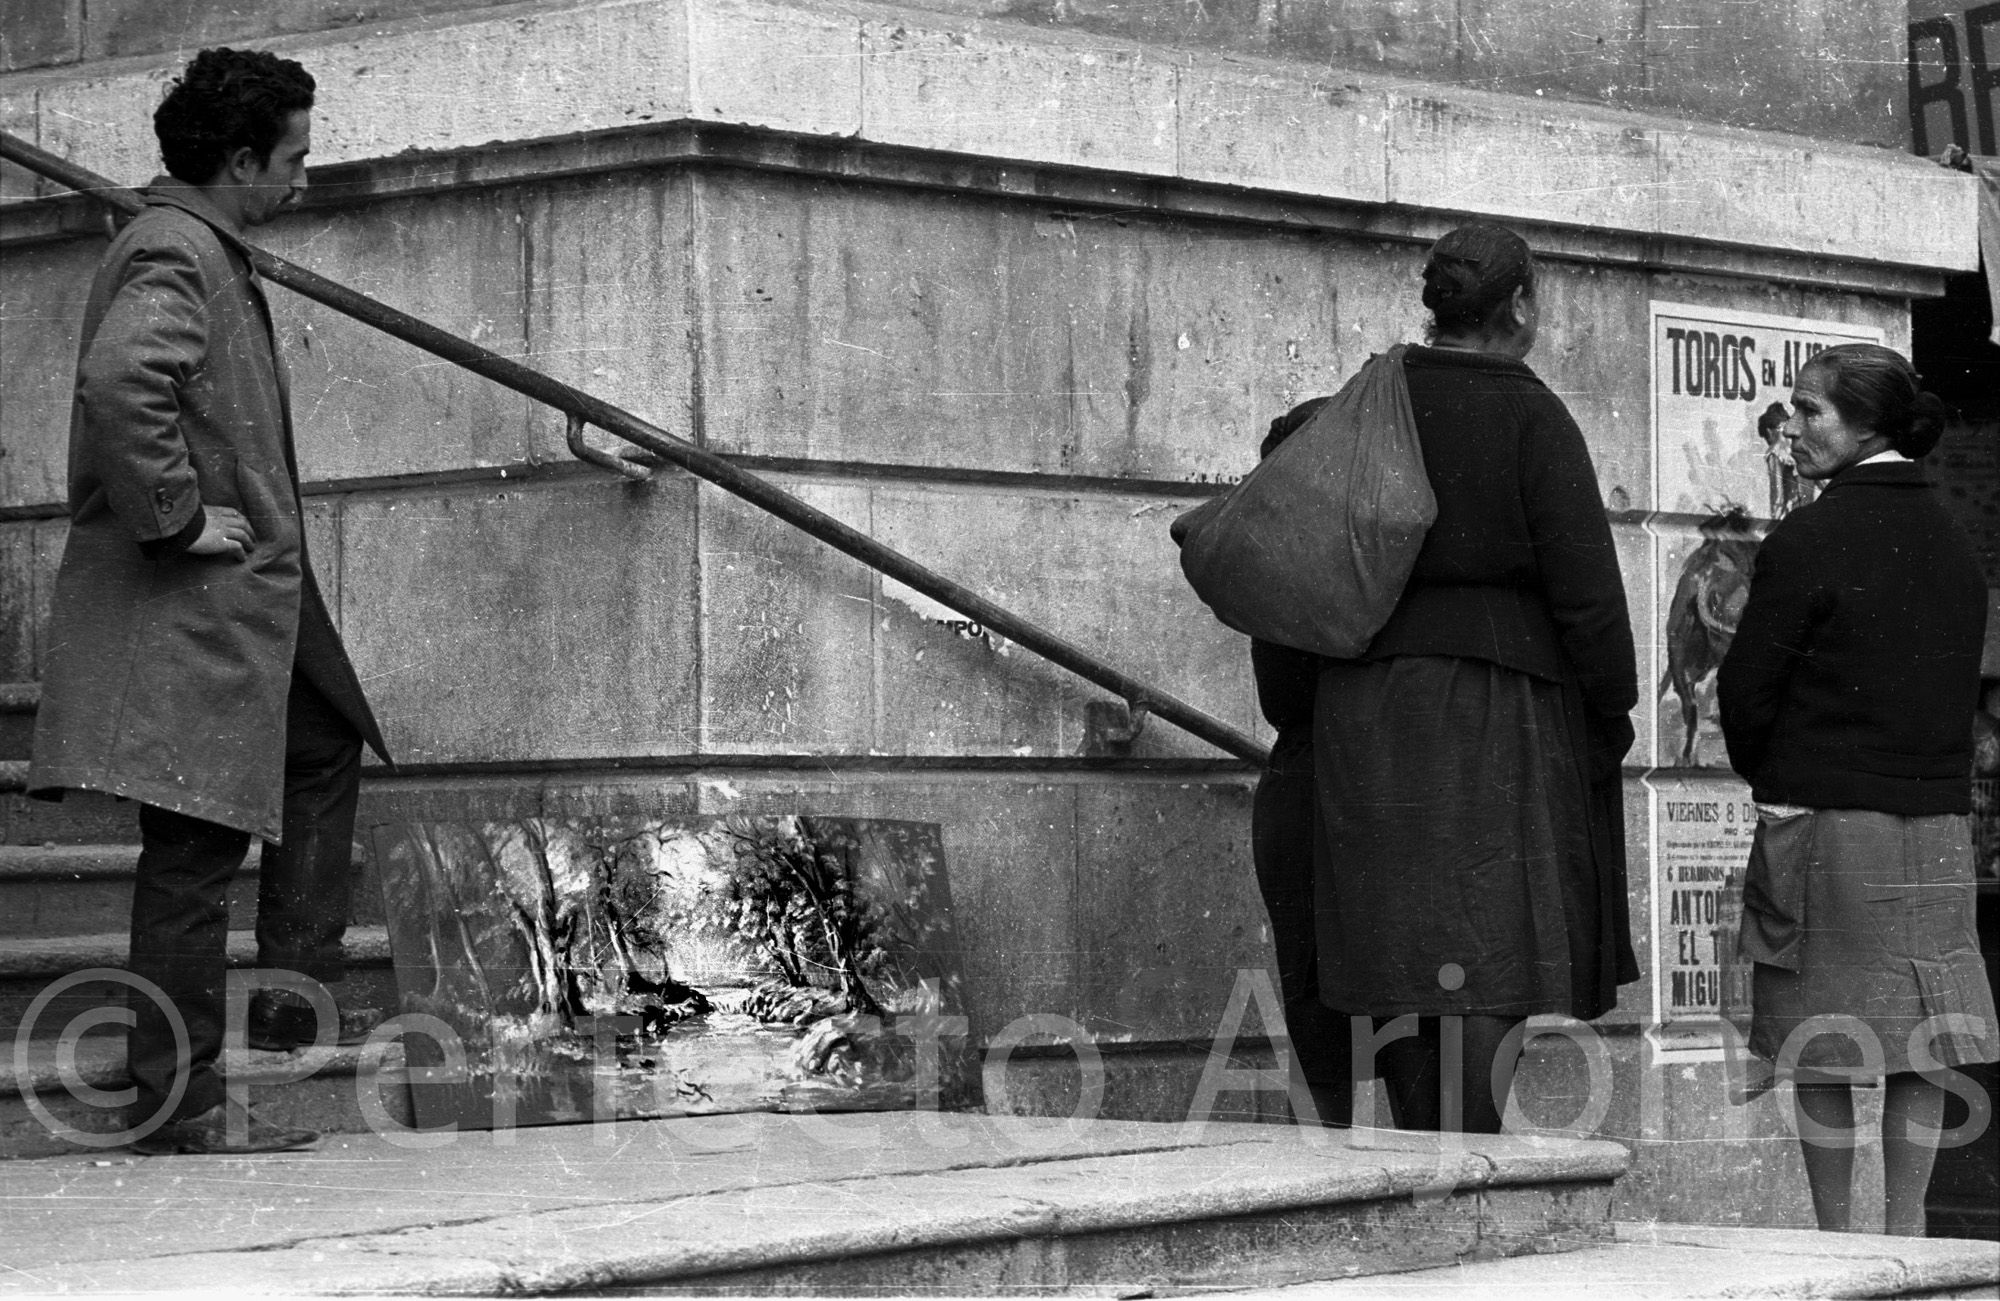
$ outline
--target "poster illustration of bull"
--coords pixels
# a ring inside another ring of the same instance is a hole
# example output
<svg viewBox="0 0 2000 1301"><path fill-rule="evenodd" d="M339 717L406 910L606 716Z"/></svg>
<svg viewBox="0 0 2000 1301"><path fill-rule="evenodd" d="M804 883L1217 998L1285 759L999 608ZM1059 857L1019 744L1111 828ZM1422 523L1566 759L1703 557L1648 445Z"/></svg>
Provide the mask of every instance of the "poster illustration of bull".
<svg viewBox="0 0 2000 1301"><path fill-rule="evenodd" d="M1655 687L1659 711L1657 766L1673 768L1727 767L1715 700L1716 671L1730 646L1747 597L1759 538L1756 526L1741 507L1730 505L1703 520L1692 536L1660 537L1660 591L1671 591L1659 643L1663 669Z"/></svg>

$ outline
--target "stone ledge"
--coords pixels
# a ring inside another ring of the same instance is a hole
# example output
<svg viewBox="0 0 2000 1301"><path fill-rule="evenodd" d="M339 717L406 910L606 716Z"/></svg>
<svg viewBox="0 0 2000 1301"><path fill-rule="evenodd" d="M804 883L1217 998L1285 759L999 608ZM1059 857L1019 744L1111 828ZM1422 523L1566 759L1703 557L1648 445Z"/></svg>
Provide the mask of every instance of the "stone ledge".
<svg viewBox="0 0 2000 1301"><path fill-rule="evenodd" d="M1045 1141L1059 1125L972 1115L911 1114L839 1117L740 1116L452 1137L451 1150L426 1153L365 1135L329 1143L311 1182L297 1179L305 1157L253 1168L218 1184L201 1223L166 1240L153 1225L79 1224L65 1231L85 1240L21 1253L0 1290L156 1289L182 1283L241 1290L402 1291L490 1293L729 1281L728 1274L847 1262L931 1260L954 1281L978 1280L1008 1262L1034 1269L1034 1291L1138 1276L1165 1282L1203 1254L1190 1233L1237 1251L1246 1225L1270 1246L1342 1273L1520 1249L1522 1226L1540 1234L1539 1249L1567 1249L1609 1240L1603 1202L1612 1177L1550 1181L1537 1209L1489 1189L1513 1158L1515 1140L1477 1138L1444 1160L1417 1135L1396 1151L1354 1149L1342 1134L1274 1126L1081 1123ZM197 1164L185 1162L3 1172L44 1220L118 1179L118 1215L129 1221ZM1062 1239L1082 1249L1069 1263L1036 1255L1036 1243ZM1006 1252L973 1273L944 1253ZM271 1178L305 1194L272 1199L257 1186ZM427 1179L433 1167L457 1170L456 1180ZM59 1189L53 1199L29 1196L44 1182ZM1439 1196L1411 1200L1415 1187Z"/></svg>
<svg viewBox="0 0 2000 1301"><path fill-rule="evenodd" d="M1234 185L1193 170L1181 177L1161 178L986 159L848 139L785 135L737 125L675 121L587 134L350 161L316 168L303 212L362 207L392 199L637 170L683 168L698 172L735 168L1040 204L1083 212L1114 213L1292 231L1334 232L1362 240L1427 244L1455 224L1453 213ZM1543 223L1513 215L1543 260L1754 279L1889 297L1932 297L1941 293L1940 269L1861 261L1805 251L1706 242L1699 231L1684 237L1637 231ZM0 203L0 249L104 235L103 212L79 195L57 194L31 202Z"/></svg>
<svg viewBox="0 0 2000 1301"><path fill-rule="evenodd" d="M600 0L599 4L533 6L269 42L309 63L324 90L314 160L351 163L416 150L452 151L682 119L1140 177L1187 180L1311 198L1459 213L1855 261L1958 271L1977 267L1975 180L1901 153L1562 103L1080 37L1073 33L857 4L785 5L759 0ZM0 122L120 182L139 183L155 169L149 112L174 64L151 58L0 77Z"/></svg>

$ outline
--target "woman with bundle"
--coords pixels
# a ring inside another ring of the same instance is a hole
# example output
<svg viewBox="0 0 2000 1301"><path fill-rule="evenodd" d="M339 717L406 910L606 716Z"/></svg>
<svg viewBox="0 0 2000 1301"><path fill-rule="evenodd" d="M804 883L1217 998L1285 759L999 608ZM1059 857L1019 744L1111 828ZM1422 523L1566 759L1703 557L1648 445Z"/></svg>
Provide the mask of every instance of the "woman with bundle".
<svg viewBox="0 0 2000 1301"><path fill-rule="evenodd" d="M1422 299L1433 315L1429 346L1409 348L1403 362L1416 428L1438 510L1395 611L1361 657L1324 663L1312 711L1319 818L1315 898L1320 1000L1353 1017L1403 1128L1498 1131L1526 1017L1543 1012L1594 1018L1615 1004L1617 984L1637 978L1627 925L1620 767L1638 694L1631 628L1610 530L1585 440L1564 404L1524 362L1539 328L1533 256L1517 234L1483 222L1451 230L1429 252Z"/></svg>

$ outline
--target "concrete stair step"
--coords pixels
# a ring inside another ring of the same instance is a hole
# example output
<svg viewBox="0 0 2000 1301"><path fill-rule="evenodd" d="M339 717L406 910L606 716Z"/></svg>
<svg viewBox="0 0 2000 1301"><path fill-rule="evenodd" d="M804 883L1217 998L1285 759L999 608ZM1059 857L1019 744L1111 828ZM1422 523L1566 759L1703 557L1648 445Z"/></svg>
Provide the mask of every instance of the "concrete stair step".
<svg viewBox="0 0 2000 1301"><path fill-rule="evenodd" d="M51 1042L22 1043L0 1060L0 1160L102 1151L101 1138L116 1135L126 1123L115 1093L128 1087L122 1043L113 1035L88 1034L66 1050ZM245 1085L260 1115L279 1123L305 1126L326 1133L360 1133L383 1128L382 1116L404 1129L414 1123L400 1045L392 1044L374 1061L365 1060L361 1048L306 1049L296 1053L263 1052L240 1046L225 1050L222 1069L228 1080Z"/></svg>
<svg viewBox="0 0 2000 1301"><path fill-rule="evenodd" d="M1463 1301L1467 1298L1531 1301L1596 1298L1773 1297L1870 1298L2000 1296L2000 1245L1984 1240L1896 1238L1861 1234L1825 1234L1809 1229L1769 1229L1647 1223L1619 1223L1612 1242L1596 1242L1573 1252L1470 1261L1378 1278L1312 1282L1282 1288L1225 1293L1232 1298L1268 1298L1272 1301L1343 1301L1347 1298L1393 1298L1397 1301Z"/></svg>
<svg viewBox="0 0 2000 1301"><path fill-rule="evenodd" d="M95 792L67 792L61 801L31 799L17 792L26 772L24 763L13 786L9 787L0 771L0 793L0 806L0 843L23 845L68 844L135 844L139 843L138 804Z"/></svg>
<svg viewBox="0 0 2000 1301"><path fill-rule="evenodd" d="M105 933L38 938L14 938L0 943L0 979L52 978L89 967L123 967L129 952L129 937L125 932ZM380 967L389 963L390 953L387 929L381 926L349 926L342 946L349 964ZM232 966L253 966L256 949L254 933L232 929L227 942Z"/></svg>
<svg viewBox="0 0 2000 1301"><path fill-rule="evenodd" d="M77 844L31 845L0 844L0 886L16 881L71 880L131 877L140 848L137 844Z"/></svg>
<svg viewBox="0 0 2000 1301"><path fill-rule="evenodd" d="M126 990L124 983L111 980L86 980L67 985L48 999L43 996L57 977L37 977L18 980L0 980L0 1034L9 1044L19 1037L36 1044L62 1036L79 1018L105 1006L123 1006ZM392 1011L401 1006L393 969L387 962L377 965L366 963L350 966L345 983L332 988L343 1005Z"/></svg>
<svg viewBox="0 0 2000 1301"><path fill-rule="evenodd" d="M1477 1257L1577 1249L1611 1241L1610 1196L1629 1156L1614 1143L1498 1137L1442 1146L1436 1136L1308 1130L1276 1125L1157 1125L918 1113L837 1116L743 1115L448 1135L428 1148L374 1133L329 1140L319 1152L274 1158L15 1162L0 1166L0 1194L12 1208L6 1292L201 1290L471 1295L622 1292L720 1294L1153 1294L1393 1272ZM203 1214L175 1227L159 1214L198 1187Z"/></svg>
<svg viewBox="0 0 2000 1301"><path fill-rule="evenodd" d="M0 683L0 759L25 759L30 751L35 716L40 700L40 683Z"/></svg>
<svg viewBox="0 0 2000 1301"><path fill-rule="evenodd" d="M125 991L122 983L111 979L74 982L44 1001L45 991L64 976L94 968L123 968L128 952L128 933L120 931L76 936L0 939L0 1035L5 1041L51 1039L93 1009L122 1003ZM379 927L350 926L344 941L349 976L338 996L347 1004L393 1010L399 1006L386 929ZM256 949L253 932L232 930L229 939L230 964L243 968L253 967ZM23 1036L22 1027L32 1011L33 1021Z"/></svg>
<svg viewBox="0 0 2000 1301"><path fill-rule="evenodd" d="M0 844L0 940L16 937L50 937L122 930L129 926L134 875L140 850L136 844ZM253 851L232 880L229 894L231 925L242 930L254 927L258 886L258 855ZM358 866L352 905L354 922L379 925L383 918L379 886L366 864Z"/></svg>
<svg viewBox="0 0 2000 1301"><path fill-rule="evenodd" d="M139 853L138 845L0 845L0 939L86 934L124 929L130 922L134 874ZM254 927L258 886L254 858L236 874L229 891L231 925L241 928Z"/></svg>

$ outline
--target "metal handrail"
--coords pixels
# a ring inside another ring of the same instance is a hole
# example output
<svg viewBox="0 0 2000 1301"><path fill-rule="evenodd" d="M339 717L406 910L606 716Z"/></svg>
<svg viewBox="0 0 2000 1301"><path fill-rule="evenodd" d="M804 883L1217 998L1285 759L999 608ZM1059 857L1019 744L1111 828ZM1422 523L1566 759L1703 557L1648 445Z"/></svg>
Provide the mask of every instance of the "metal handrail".
<svg viewBox="0 0 2000 1301"><path fill-rule="evenodd" d="M1125 700L1136 723L1150 713L1239 758L1262 765L1269 753L1256 740L1190 704L1121 672L1061 638L828 515L762 477L611 404L255 246L250 246L252 265L266 279L567 414L573 447L581 444L581 424L594 425L740 497L837 550L931 598L1051 662ZM129 216L144 207L135 192L5 132L0 132L0 156Z"/></svg>

